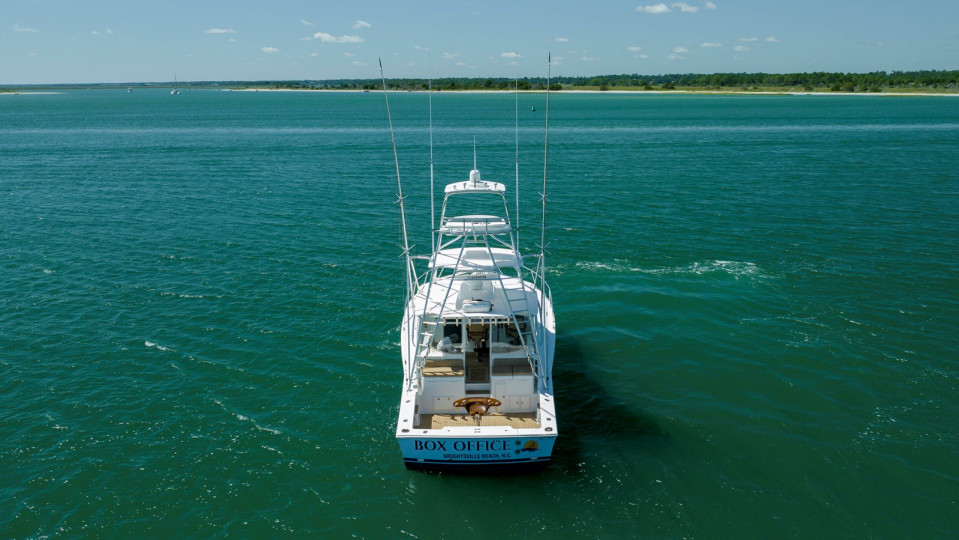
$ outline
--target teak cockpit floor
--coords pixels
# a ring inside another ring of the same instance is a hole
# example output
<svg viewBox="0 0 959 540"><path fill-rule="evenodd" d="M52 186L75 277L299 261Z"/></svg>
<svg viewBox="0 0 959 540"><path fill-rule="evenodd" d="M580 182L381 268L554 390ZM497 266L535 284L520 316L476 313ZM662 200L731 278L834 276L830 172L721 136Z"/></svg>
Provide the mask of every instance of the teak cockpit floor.
<svg viewBox="0 0 959 540"><path fill-rule="evenodd" d="M420 415L420 423L413 428L420 429L441 429L446 427L507 426L515 428L528 428L535 429L541 427L536 418L536 412L530 413L510 413L506 414L494 413L487 414L480 417L473 417L463 414L426 414Z"/></svg>

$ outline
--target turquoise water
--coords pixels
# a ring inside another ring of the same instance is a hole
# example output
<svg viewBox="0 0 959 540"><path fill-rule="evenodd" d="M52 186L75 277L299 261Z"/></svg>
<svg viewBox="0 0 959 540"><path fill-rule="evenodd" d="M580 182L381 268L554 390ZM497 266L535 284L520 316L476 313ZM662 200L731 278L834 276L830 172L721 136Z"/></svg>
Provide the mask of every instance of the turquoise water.
<svg viewBox="0 0 959 540"><path fill-rule="evenodd" d="M398 345L403 283L392 154L381 93L114 92L101 90L0 98L0 537L622 538L951 538L959 534L959 179L959 99L858 96L551 95L549 256L559 338L555 372L561 434L550 470L533 476L485 478L406 472L392 434L401 376ZM472 165L474 136L483 178L514 182L513 96L436 93L433 100L437 184L464 179ZM429 156L426 94L390 95L411 227L420 253L429 249ZM520 97L521 243L532 251L539 235L536 199L542 176L544 95Z"/></svg>

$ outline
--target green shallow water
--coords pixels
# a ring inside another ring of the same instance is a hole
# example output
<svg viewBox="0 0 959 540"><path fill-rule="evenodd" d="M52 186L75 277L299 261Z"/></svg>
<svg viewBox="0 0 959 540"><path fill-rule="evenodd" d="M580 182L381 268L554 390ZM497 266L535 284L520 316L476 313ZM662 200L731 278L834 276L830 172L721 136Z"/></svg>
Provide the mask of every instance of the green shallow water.
<svg viewBox="0 0 959 540"><path fill-rule="evenodd" d="M381 93L74 92L0 99L0 537L261 537L458 538L462 537L949 538L959 534L959 337L959 99L807 96L551 95L549 257L559 336L555 371L561 434L550 470L533 476L486 478L406 472L392 434L401 376L398 345L403 283L392 152ZM474 136L483 177L512 184L514 168L513 96L436 93L433 97L436 183L465 179L472 164ZM421 252L429 248L429 157L426 94L390 95L413 237ZM521 241L530 251L539 234L536 200L542 173L544 95L520 98Z"/></svg>

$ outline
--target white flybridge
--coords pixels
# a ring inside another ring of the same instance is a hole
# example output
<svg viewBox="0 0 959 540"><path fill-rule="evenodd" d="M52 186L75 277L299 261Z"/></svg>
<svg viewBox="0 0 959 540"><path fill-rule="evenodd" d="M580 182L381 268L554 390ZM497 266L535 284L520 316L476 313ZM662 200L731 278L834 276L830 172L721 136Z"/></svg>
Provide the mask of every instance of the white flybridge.
<svg viewBox="0 0 959 540"><path fill-rule="evenodd" d="M518 249L516 229L510 219L504 184L483 180L475 165L468 179L446 185L439 225L434 229L433 254L416 258L410 254L406 231L402 189L396 167L407 265L407 298L401 328L403 383L396 433L406 467L411 469L473 471L538 469L548 465L558 432L551 372L556 335L551 295L545 280L545 252L525 259ZM489 214L458 215L455 208L486 208ZM543 228L545 232L545 169L544 165ZM535 267L527 266L526 260L535 261Z"/></svg>

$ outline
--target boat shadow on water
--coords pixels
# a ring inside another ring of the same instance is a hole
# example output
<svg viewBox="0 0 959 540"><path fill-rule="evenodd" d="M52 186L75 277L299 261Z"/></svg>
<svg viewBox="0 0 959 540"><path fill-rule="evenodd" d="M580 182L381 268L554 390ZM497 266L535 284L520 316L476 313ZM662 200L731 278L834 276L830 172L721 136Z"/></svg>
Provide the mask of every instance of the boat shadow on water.
<svg viewBox="0 0 959 540"><path fill-rule="evenodd" d="M586 451L587 446L639 448L658 445L668 441L669 437L657 419L645 412L640 402L627 402L606 392L602 386L589 376L590 363L575 337L558 336L553 376L557 403L557 416L561 420L559 437L556 444L550 469L568 474L575 474L580 468L587 455L596 455L596 450Z"/></svg>

